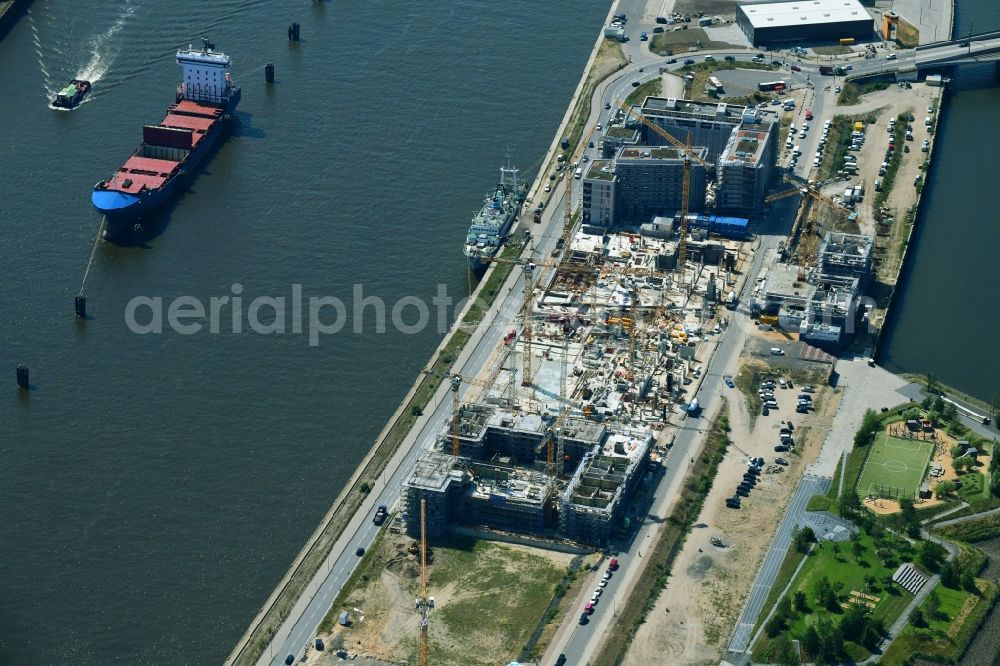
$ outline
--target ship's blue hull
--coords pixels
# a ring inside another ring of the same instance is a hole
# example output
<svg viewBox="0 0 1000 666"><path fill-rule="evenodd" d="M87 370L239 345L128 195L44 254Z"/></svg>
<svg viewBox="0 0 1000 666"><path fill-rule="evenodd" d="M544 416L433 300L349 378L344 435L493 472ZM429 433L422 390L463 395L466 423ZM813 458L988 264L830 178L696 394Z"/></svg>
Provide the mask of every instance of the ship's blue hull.
<svg viewBox="0 0 1000 666"><path fill-rule="evenodd" d="M203 160L213 152L225 130L226 121L241 99L241 89L235 88L227 103L222 119L213 125L188 155L176 173L160 187L154 190L145 190L136 194L95 187L92 193L92 205L107 218L106 237L112 237L125 230L132 229L142 216L159 207L169 200L181 182L195 170Z"/></svg>

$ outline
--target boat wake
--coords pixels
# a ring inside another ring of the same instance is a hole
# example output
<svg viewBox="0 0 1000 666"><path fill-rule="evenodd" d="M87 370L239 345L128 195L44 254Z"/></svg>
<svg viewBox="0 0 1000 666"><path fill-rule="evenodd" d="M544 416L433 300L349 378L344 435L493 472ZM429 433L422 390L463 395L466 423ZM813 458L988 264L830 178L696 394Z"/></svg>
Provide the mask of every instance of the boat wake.
<svg viewBox="0 0 1000 666"><path fill-rule="evenodd" d="M91 56L89 61L76 78L89 81L93 84L101 80L105 75L113 63L119 49L109 48L112 39L125 26L127 22L135 13L135 7L130 0L126 0L123 6L122 11L113 24L103 33L97 36L90 41Z"/></svg>
<svg viewBox="0 0 1000 666"><path fill-rule="evenodd" d="M72 13L63 13L57 3L48 5L39 13L28 8L27 17L31 32L32 43L39 69L42 75L46 99L50 99L72 79L80 79L96 83L107 75L122 47L115 38L125 27L136 12L136 0L122 0L117 8L109 8L110 27L93 37L70 35L73 25ZM88 95L82 103L89 102L93 95ZM78 65L81 60L86 63L82 66Z"/></svg>

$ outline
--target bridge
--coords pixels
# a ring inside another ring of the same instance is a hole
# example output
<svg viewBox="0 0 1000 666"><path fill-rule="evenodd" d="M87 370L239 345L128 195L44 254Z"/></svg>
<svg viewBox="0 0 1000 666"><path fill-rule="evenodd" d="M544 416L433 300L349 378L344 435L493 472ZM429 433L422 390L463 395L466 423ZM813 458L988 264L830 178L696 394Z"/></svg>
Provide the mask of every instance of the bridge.
<svg viewBox="0 0 1000 666"><path fill-rule="evenodd" d="M846 78L850 79L897 72L975 63L1000 62L1000 31L991 31L952 40L934 42L920 46L915 49L897 50L889 56L896 55L895 59L890 60L884 56L843 64L848 70Z"/></svg>
<svg viewBox="0 0 1000 666"><path fill-rule="evenodd" d="M929 43L916 48L914 60L917 67L925 67L939 65L964 64L990 62L1000 60L1000 31L992 31L964 37L952 40Z"/></svg>

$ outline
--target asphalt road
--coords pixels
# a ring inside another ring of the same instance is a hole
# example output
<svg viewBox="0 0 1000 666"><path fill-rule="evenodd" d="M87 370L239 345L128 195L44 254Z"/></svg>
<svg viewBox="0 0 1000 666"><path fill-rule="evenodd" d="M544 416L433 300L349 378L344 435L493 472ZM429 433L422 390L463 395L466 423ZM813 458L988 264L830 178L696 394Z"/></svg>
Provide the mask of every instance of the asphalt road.
<svg viewBox="0 0 1000 666"><path fill-rule="evenodd" d="M379 529L370 519L377 504L394 504L420 451L433 443L451 416L451 403L444 385L435 396L436 405L415 435L411 434L384 474L382 488L368 497L311 585L319 586L313 595L304 594L293 611L294 624L282 626L258 664L282 665L287 654L299 657L314 640L317 628L360 559L354 554L357 547L369 548ZM642 31L652 34L656 16L643 17L647 4L646 0L619 0L619 11L630 15L627 32L631 39L624 48L632 63L597 90L588 127L607 120L604 104L623 99L633 89L632 82L646 80L657 74L658 62L669 68L680 68L684 64L665 65L665 58L648 52L648 43L637 39ZM590 623L563 635L564 645L560 651L566 653L570 663L583 663L596 647L601 633L609 628L615 612L616 594L630 577L628 563L641 557L641 549L653 536L660 512L653 510L645 520L631 548L618 556L622 569L612 577ZM520 305L524 279L520 267L512 272L513 284L494 309L496 324L481 330L467 348L466 359L456 370L465 376L475 376L482 371L506 331L514 325ZM654 509L664 509L687 469L690 455L701 443L703 422L689 418L682 427L665 462L667 468L656 491ZM704 386L721 385L721 375L732 372L745 338L746 311L743 306L732 317L708 366ZM540 225L533 225L534 258L548 258L561 232L563 189L562 181L557 181ZM947 45L919 52L900 52L899 60L889 61L883 56L854 64L853 75L903 66L907 58L923 63L935 58L960 58L968 55L969 48ZM698 395L705 414L716 414L722 399L713 388ZM985 55L1000 50L1000 37L983 43L973 42L973 53ZM746 284L753 285L764 254L764 247L756 255ZM739 60L749 60L754 52L731 50L712 52L716 56L732 55ZM801 77L818 77L818 66L802 63ZM776 247L778 236L764 236L765 247ZM597 148L587 150L590 158L595 158ZM822 95L816 102L816 113L822 103ZM577 201L579 194L577 186L572 197ZM640 68L652 68L650 72L639 72ZM818 135L813 129L810 140Z"/></svg>
<svg viewBox="0 0 1000 666"><path fill-rule="evenodd" d="M348 541L349 546L339 541L316 578L323 577L314 596L304 595L290 617L297 618L292 628L283 627L257 664L280 666L289 654L298 658L315 639L317 628L361 558L354 554L358 547L369 548L379 529L371 520L376 506L382 504L392 506L401 495L402 488L420 451L431 446L451 418L451 399L445 382L435 395L435 406L418 430L405 439L400 452L383 474L383 485L371 493L340 539ZM520 267L515 267L507 283L511 288L494 304L492 324L478 328L479 339L474 335L455 369L461 375L473 377L485 369L494 350L498 347L503 336L514 326L522 303L523 273ZM548 257L561 233L562 215L562 188L558 188L543 216L543 223L533 226L534 258ZM463 395L469 390L464 384L459 392Z"/></svg>
<svg viewBox="0 0 1000 666"><path fill-rule="evenodd" d="M745 652L750 645L751 633L760 614L787 552L792 542L793 533L796 527L807 522L802 518L811 495L825 493L829 486L831 480L806 474L801 478L785 514L759 571L737 624L729 646L731 652Z"/></svg>

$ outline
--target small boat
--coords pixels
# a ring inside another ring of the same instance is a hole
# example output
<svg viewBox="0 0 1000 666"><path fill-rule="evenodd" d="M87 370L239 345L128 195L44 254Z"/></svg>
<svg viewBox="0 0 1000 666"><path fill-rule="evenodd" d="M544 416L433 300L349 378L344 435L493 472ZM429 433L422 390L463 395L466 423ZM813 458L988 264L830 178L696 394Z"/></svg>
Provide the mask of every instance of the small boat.
<svg viewBox="0 0 1000 666"><path fill-rule="evenodd" d="M73 79L71 83L58 92L51 103L51 108L70 110L76 108L91 89L91 81Z"/></svg>

